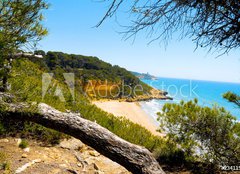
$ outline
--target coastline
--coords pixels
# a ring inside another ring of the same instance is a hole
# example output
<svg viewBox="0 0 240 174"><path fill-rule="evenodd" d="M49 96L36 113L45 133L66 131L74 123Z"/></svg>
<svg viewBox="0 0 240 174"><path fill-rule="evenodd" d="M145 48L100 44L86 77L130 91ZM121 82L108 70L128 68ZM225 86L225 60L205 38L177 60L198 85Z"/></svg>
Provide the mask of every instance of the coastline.
<svg viewBox="0 0 240 174"><path fill-rule="evenodd" d="M173 98L169 96L167 96L168 94L168 92L159 90L159 89L152 88L150 91L150 93L137 96L136 96L132 98L126 98L125 101L128 102L133 102L148 101L155 99L160 100L173 100Z"/></svg>
<svg viewBox="0 0 240 174"><path fill-rule="evenodd" d="M160 136L164 136L164 134L157 132L158 126L154 123L154 119L144 111L138 102L128 102L124 101L112 100L104 101L106 100L102 100L100 101L93 101L92 103L103 110L116 116L122 116L128 119L133 122L138 124L144 127L149 130L149 131L155 135Z"/></svg>

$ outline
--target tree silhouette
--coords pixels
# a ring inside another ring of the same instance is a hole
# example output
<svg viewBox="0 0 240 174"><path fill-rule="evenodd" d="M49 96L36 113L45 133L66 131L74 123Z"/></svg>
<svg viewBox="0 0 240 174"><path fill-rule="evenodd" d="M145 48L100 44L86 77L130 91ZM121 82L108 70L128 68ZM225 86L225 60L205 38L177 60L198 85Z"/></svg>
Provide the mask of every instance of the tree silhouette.
<svg viewBox="0 0 240 174"><path fill-rule="evenodd" d="M233 49L239 48L240 44L240 1L238 0L196 0L137 0L130 2L126 0L112 0L109 8L102 20L96 25L99 26L108 18L113 16L124 3L129 7L128 11L131 15L131 22L129 26L127 26L126 33L127 38L135 35L142 30L146 30L153 38L153 40L162 39L166 41L170 39L173 33L177 31L182 32L181 37L191 37L196 44L196 47L200 46L209 48L209 51L214 50L218 50L223 54L228 52Z"/></svg>
<svg viewBox="0 0 240 174"><path fill-rule="evenodd" d="M240 96L236 94L229 91L230 92L226 92L223 96L223 98L224 98L230 102L234 104L240 108Z"/></svg>

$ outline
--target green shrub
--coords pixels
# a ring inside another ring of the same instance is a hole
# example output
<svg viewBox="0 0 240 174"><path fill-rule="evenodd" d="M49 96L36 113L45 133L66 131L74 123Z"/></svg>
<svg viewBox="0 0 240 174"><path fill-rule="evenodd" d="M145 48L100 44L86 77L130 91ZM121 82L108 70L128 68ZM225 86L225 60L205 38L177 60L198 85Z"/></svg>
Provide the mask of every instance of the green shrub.
<svg viewBox="0 0 240 174"><path fill-rule="evenodd" d="M0 135L3 135L5 133L5 129L3 124L0 122Z"/></svg>
<svg viewBox="0 0 240 174"><path fill-rule="evenodd" d="M163 107L163 113L159 113L159 118L161 125L161 130L167 132L167 136L170 142L175 142L180 150L184 151L185 160L190 161L201 162L207 164L207 163L213 166L226 165L239 165L240 159L240 133L239 131L240 123L236 122L236 118L234 117L228 112L223 108L215 106L213 108L207 107L202 107L198 105L198 101L195 99L194 101L184 102L182 100L180 104L165 104Z"/></svg>
<svg viewBox="0 0 240 174"><path fill-rule="evenodd" d="M2 163L6 161L7 156L4 152L0 151L0 163Z"/></svg>
<svg viewBox="0 0 240 174"><path fill-rule="evenodd" d="M22 149L24 149L28 147L28 145L29 145L27 140L24 139L20 142L19 147Z"/></svg>
<svg viewBox="0 0 240 174"><path fill-rule="evenodd" d="M6 153L5 153L1 151L0 152L0 170L4 170L4 174L10 174L11 170L11 164L7 161L7 157Z"/></svg>
<svg viewBox="0 0 240 174"><path fill-rule="evenodd" d="M11 167L11 164L8 162L4 162L2 165L2 170L9 171Z"/></svg>

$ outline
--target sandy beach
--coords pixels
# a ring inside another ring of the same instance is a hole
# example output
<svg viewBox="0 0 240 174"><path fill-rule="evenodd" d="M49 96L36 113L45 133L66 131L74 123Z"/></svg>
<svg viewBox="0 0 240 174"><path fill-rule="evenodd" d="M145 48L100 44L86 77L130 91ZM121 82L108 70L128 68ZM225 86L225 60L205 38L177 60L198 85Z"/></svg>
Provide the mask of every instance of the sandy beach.
<svg viewBox="0 0 240 174"><path fill-rule="evenodd" d="M144 127L150 131L155 135L157 135L161 136L161 134L155 130L158 128L156 124L154 124L154 119L147 115L147 113L140 107L139 103L135 102L121 102L117 101L113 100L115 101L94 101L93 103L100 108L105 111L113 114L116 116L123 116L128 119L135 123L139 124Z"/></svg>

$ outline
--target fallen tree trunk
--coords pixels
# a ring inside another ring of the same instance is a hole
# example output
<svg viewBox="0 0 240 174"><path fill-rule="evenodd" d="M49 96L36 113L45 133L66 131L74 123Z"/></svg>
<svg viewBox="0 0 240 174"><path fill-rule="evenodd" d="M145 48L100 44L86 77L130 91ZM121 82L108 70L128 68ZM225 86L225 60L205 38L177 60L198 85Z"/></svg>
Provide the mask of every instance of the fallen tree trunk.
<svg viewBox="0 0 240 174"><path fill-rule="evenodd" d="M80 117L80 114L72 113L64 113L57 110L45 104L42 103L38 105L36 110L29 114L29 111L25 112L24 110L29 107L29 105L21 104L8 104L7 116L16 119L26 120L34 122L40 124L44 126L64 133L72 136L76 138L81 140L82 142L98 151L100 153L123 166L131 172L135 174L164 174L164 172L161 168L159 164L149 151L145 148L130 143L120 138L106 129L95 123Z"/></svg>

